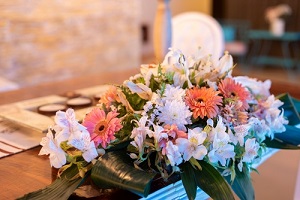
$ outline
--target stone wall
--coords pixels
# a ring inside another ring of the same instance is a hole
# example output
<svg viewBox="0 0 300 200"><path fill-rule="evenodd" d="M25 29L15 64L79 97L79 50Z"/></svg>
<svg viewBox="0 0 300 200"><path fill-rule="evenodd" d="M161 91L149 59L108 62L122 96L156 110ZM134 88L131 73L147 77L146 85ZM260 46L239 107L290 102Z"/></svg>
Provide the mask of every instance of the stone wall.
<svg viewBox="0 0 300 200"><path fill-rule="evenodd" d="M0 0L0 76L11 80L23 86L31 85L36 83L63 79L81 75L104 71L114 71L137 67L140 63L140 26L141 6L140 0L24 0Z"/></svg>

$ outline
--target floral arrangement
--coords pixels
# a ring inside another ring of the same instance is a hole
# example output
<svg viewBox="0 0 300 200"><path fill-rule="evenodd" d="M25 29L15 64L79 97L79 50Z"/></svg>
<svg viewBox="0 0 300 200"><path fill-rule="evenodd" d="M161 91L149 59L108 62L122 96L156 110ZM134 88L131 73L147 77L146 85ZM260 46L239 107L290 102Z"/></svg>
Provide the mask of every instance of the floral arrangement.
<svg viewBox="0 0 300 200"><path fill-rule="evenodd" d="M249 77L232 77L232 71L234 67L232 58L226 51L224 56L216 63L212 61L210 56L191 56L187 57L179 50L171 49L161 64L142 65L140 73L128 79L121 85L112 85L99 101L97 106L89 111L80 123L76 118L74 110L60 111L56 113L54 126L50 127L46 136L42 139L40 155L49 155L51 166L58 169L58 178L48 187L43 190L24 195L23 199L49 194L52 198L55 193L57 198L66 199L89 176L95 186L104 189L118 187L146 197L149 193L154 177L160 177L166 180L174 174L179 174L190 200L196 198L196 190L198 186L214 199L234 199L231 188L242 199L254 199L254 193L250 178L253 163L259 162L268 147L299 149L298 145L286 140L284 134L300 132L291 125L299 123L298 112L290 108L296 100L284 94L278 99L269 92L271 82L267 80L263 82ZM288 118L293 119L292 124L288 126Z"/></svg>
<svg viewBox="0 0 300 200"><path fill-rule="evenodd" d="M280 18L284 18L292 14L292 10L290 6L287 4L278 4L280 5L270 7L266 9L265 13L265 17L268 22L271 22L275 20Z"/></svg>

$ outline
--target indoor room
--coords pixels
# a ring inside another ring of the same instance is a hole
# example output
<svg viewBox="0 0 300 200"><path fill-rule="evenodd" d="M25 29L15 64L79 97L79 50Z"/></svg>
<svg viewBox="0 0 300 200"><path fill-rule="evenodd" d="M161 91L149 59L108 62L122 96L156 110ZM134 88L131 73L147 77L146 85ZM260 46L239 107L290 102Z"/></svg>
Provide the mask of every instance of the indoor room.
<svg viewBox="0 0 300 200"><path fill-rule="evenodd" d="M244 0L153 0L149 1L131 0L25 0L0 1L0 199L143 199L147 200L170 199L228 199L263 200L300 199L300 7L298 0Z"/></svg>

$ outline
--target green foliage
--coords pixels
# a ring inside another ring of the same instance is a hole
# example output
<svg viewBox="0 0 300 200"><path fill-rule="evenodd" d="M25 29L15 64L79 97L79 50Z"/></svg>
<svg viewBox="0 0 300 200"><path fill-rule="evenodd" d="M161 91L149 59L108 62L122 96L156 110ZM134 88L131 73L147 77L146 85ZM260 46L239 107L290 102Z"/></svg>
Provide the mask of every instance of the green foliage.
<svg viewBox="0 0 300 200"><path fill-rule="evenodd" d="M155 91L159 89L160 88L160 84L156 81L154 76L152 75L150 79L149 88L153 91Z"/></svg>
<svg viewBox="0 0 300 200"><path fill-rule="evenodd" d="M127 140L130 136L134 126L133 125L133 120L138 120L138 116L134 114L130 114L126 115L122 121L122 124L123 128L115 134L115 137L119 139L118 140L122 141Z"/></svg>
<svg viewBox="0 0 300 200"><path fill-rule="evenodd" d="M286 125L286 131L287 132L274 134L274 139L266 138L267 139L263 142L265 143L267 147L282 149L300 149L300 145L299 147L300 141L300 129L296 127L292 126Z"/></svg>
<svg viewBox="0 0 300 200"><path fill-rule="evenodd" d="M188 161L180 165L182 171L181 175L182 181L187 193L189 199L195 199L196 191L197 187L195 185L201 188L205 192L213 199L217 200L221 199L225 199L229 200L234 198L233 194L229 186L225 180L222 176L219 171L218 171L211 165L205 161L201 160L203 161L198 161L202 169L194 168Z"/></svg>
<svg viewBox="0 0 300 200"><path fill-rule="evenodd" d="M133 109L137 111L142 110L144 105L145 105L146 101L147 100L142 99L138 94L134 93L133 93L127 88L123 87L122 89L124 94L125 94L127 100Z"/></svg>
<svg viewBox="0 0 300 200"><path fill-rule="evenodd" d="M241 173L237 167L235 167L235 178L233 182L231 181L229 176L227 176L225 177L228 183L230 183L233 190L241 200L254 200L255 198L254 188L253 188L251 180L249 171L247 166L245 165L244 165Z"/></svg>
<svg viewBox="0 0 300 200"><path fill-rule="evenodd" d="M136 169L133 165L132 159L128 156L126 152L122 151L112 151L114 152L109 152L102 156L102 157L94 166L92 170L91 177L94 183L100 188L118 188L127 190L139 195L145 197L149 194L150 190L151 183L155 175L156 174Z"/></svg>
<svg viewBox="0 0 300 200"><path fill-rule="evenodd" d="M30 193L27 194L20 198L17 199L22 200L46 200L44 199L51 200L63 200L68 199L68 198L74 191L78 186L84 182L85 178L82 178L78 176L79 171L75 165L73 165L73 166L67 169L61 176L61 178L57 178L53 183L43 189Z"/></svg>
<svg viewBox="0 0 300 200"><path fill-rule="evenodd" d="M187 195L189 199L195 199L196 197L197 183L196 185L194 169L191 164L187 162L187 163L182 164L181 167L180 167L182 171L180 175L181 175L181 179Z"/></svg>

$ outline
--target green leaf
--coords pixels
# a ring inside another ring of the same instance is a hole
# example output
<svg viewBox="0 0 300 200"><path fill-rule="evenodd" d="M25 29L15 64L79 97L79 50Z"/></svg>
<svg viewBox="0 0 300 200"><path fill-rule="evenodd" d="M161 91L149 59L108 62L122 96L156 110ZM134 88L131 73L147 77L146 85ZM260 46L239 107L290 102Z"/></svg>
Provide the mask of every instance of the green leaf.
<svg viewBox="0 0 300 200"><path fill-rule="evenodd" d="M286 129L286 131L282 133L278 133L274 134L274 139L272 140L269 138L267 138L264 142L268 147L282 149L300 149L300 146L298 146L300 143L300 129L293 126L285 125Z"/></svg>
<svg viewBox="0 0 300 200"><path fill-rule="evenodd" d="M199 161L199 162L202 168L202 170L194 169L196 184L213 199L215 200L222 199L231 200L229 199L234 199L234 197L229 185L228 184L224 178L220 173L220 172L216 170L213 166L203 160Z"/></svg>
<svg viewBox="0 0 300 200"><path fill-rule="evenodd" d="M182 171L180 174L183 185L185 189L187 195L189 199L195 199L196 197L197 185L195 179L195 175L193 166L188 162L184 162L180 167Z"/></svg>
<svg viewBox="0 0 300 200"><path fill-rule="evenodd" d="M236 176L231 186L233 190L241 200L254 200L255 198L254 187L253 189L252 183L249 172L246 166L244 166L242 171L241 173L237 167L235 169ZM229 184L230 182L230 176L226 176L228 177L225 177Z"/></svg>
<svg viewBox="0 0 300 200"><path fill-rule="evenodd" d="M102 156L102 158L98 161L96 163L93 168L91 173L91 177L94 183L100 188L113 188L117 187L118 188L127 190L132 192L138 195L146 197L149 193L151 184L153 178L156 174L144 171L134 168L132 160L124 151L116 151L112 152L109 152Z"/></svg>
<svg viewBox="0 0 300 200"><path fill-rule="evenodd" d="M278 96L276 97L278 98L285 104L280 107L284 109L284 116L288 118L290 126L291 125L296 125L300 123L300 118L299 114L300 110L300 101L292 97L288 94L285 93Z"/></svg>
<svg viewBox="0 0 300 200"><path fill-rule="evenodd" d="M77 165L73 165L64 172L61 176L61 178L57 178L53 183L43 189L30 193L27 194L20 198L18 199L23 200L28 200L26 199L35 200L46 200L44 199L51 200L63 200L68 199L68 198L75 190L85 179L80 178L82 177L74 178L78 173Z"/></svg>

